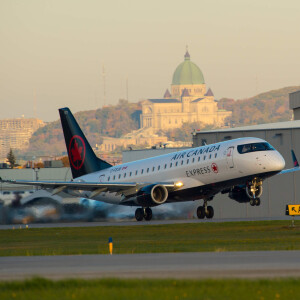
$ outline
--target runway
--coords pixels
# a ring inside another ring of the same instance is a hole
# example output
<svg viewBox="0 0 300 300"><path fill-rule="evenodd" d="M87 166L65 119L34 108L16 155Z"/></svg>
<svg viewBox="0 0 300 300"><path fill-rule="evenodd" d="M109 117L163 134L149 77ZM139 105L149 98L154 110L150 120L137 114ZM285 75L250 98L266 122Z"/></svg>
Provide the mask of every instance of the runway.
<svg viewBox="0 0 300 300"><path fill-rule="evenodd" d="M149 225L147 226L156 225L181 224L194 223L209 223L233 222L256 221L267 221L282 220L286 220L288 225L289 225L291 221L291 217L282 216L284 217L270 218L237 218L217 219L206 219L202 220L198 219L181 219L159 220L155 220L138 222L135 220L107 220L99 222L83 222L61 223L36 223L28 224L29 228L48 228L71 227L94 227L101 226L105 227L110 226L140 226ZM24 228L26 228L26 224L11 224L7 225L0 225L0 230Z"/></svg>
<svg viewBox="0 0 300 300"><path fill-rule="evenodd" d="M265 278L288 277L300 277L300 251L254 251L252 252L230 252L180 253L136 254L116 255L82 255L58 256L0 257L0 279L3 280L29 278L33 276L40 276L52 279L75 278L100 278L107 277L130 278L189 278L193 279L200 278Z"/></svg>

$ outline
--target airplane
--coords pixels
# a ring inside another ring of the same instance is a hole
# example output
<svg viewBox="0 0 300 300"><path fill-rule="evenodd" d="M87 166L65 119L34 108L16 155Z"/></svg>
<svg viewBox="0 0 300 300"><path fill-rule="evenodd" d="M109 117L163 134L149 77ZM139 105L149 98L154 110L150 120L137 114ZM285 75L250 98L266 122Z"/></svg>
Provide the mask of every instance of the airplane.
<svg viewBox="0 0 300 300"><path fill-rule="evenodd" d="M46 189L51 189L53 195L62 193L66 193L72 196L97 200L113 204L138 207L135 211L135 217L137 221L152 220L152 207L175 202L192 201L202 199L204 205L198 206L196 214L199 219L214 218L214 208L208 204L217 193L227 194L230 198L240 203L245 203L249 202L251 206L260 206L260 198L263 191L262 184L265 179L278 174L297 171L300 169L295 155L293 152L294 168L285 170L285 161L281 154L265 140L259 138L247 137L230 140L136 161L113 166L95 155L95 154L69 108L60 108L59 112L71 169L73 177L72 181L44 181L0 180L7 183L37 186Z"/></svg>

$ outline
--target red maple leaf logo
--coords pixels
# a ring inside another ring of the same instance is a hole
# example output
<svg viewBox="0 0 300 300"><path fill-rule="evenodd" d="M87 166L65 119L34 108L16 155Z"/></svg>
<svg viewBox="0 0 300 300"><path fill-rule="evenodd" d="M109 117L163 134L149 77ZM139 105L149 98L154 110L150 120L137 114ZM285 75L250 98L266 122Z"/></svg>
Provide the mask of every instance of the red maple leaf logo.
<svg viewBox="0 0 300 300"><path fill-rule="evenodd" d="M218 173L218 168L217 164L213 163L211 166L214 173Z"/></svg>
<svg viewBox="0 0 300 300"><path fill-rule="evenodd" d="M78 137L77 135L72 137L70 142L69 145L69 157L71 165L77 170L79 170L83 165L85 158L85 150L86 152L84 140L79 136Z"/></svg>
<svg viewBox="0 0 300 300"><path fill-rule="evenodd" d="M77 141L75 141L74 144L73 148L71 148L71 153L73 162L80 161L82 160L81 153L82 155L83 147L81 146L79 146Z"/></svg>

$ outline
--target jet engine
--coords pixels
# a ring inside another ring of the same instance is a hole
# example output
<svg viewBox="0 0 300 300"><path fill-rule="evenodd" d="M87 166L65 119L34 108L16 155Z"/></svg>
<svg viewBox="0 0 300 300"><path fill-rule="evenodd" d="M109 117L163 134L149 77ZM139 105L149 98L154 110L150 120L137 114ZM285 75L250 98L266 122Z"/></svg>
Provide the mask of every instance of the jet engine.
<svg viewBox="0 0 300 300"><path fill-rule="evenodd" d="M139 190L137 194L136 199L138 204L144 207L150 207L159 205L165 203L168 197L168 191L166 187L162 185L157 184L153 184L144 187Z"/></svg>

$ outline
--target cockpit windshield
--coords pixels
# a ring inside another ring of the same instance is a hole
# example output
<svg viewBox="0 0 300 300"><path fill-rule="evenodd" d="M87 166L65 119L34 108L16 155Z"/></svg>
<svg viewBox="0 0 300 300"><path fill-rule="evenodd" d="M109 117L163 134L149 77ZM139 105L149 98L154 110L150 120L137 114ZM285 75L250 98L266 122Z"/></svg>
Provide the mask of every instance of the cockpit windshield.
<svg viewBox="0 0 300 300"><path fill-rule="evenodd" d="M255 143L239 145L238 144L237 149L240 154L244 154L246 153L260 151L275 150L269 143L265 142L263 143Z"/></svg>

